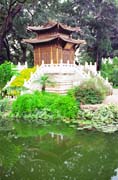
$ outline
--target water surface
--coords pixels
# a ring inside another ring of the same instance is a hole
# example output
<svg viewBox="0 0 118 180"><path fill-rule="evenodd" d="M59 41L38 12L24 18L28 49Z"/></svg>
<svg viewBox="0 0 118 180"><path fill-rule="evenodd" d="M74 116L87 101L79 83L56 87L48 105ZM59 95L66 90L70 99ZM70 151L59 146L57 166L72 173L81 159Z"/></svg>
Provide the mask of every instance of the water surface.
<svg viewBox="0 0 118 180"><path fill-rule="evenodd" d="M0 180L110 180L115 178L117 180L117 176L113 177L116 173L113 171L118 168L118 133L111 134L107 134L89 131L85 131L77 132L72 129L65 126L47 126L43 128L39 126L39 128L24 124L15 124L15 131L0 132Z"/></svg>

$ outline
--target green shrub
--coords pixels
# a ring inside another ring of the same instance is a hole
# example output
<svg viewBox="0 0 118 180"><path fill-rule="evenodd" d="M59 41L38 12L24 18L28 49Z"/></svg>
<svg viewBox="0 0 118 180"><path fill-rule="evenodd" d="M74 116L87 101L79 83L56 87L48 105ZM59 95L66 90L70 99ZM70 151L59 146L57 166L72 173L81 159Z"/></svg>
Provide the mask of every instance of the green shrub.
<svg viewBox="0 0 118 180"><path fill-rule="evenodd" d="M9 101L8 103L8 99L4 99L0 100L0 112L4 112L8 110L9 110L10 106Z"/></svg>
<svg viewBox="0 0 118 180"><path fill-rule="evenodd" d="M23 117L24 115L25 114L34 112L35 109L38 108L39 104L39 98L36 98L38 97L34 94L35 95L31 94L27 94L23 95L17 98L17 99L13 104L12 111L15 115Z"/></svg>
<svg viewBox="0 0 118 180"><path fill-rule="evenodd" d="M114 86L118 86L118 77L117 79L118 75L117 77L118 73L118 57L114 57L112 60L112 63L107 60L106 63L102 64L101 73L101 74L104 78L108 78L108 80L112 83L113 83Z"/></svg>
<svg viewBox="0 0 118 180"><path fill-rule="evenodd" d="M94 104L101 103L103 99L104 98L100 95L102 95L98 90L91 88L85 88L77 87L76 89L75 87L74 96L75 96L77 101L83 104Z"/></svg>
<svg viewBox="0 0 118 180"><path fill-rule="evenodd" d="M0 65L0 89L2 89L11 78L13 74L12 67L11 63L6 61L6 62Z"/></svg>
<svg viewBox="0 0 118 180"><path fill-rule="evenodd" d="M101 69L101 75L106 79L107 77L110 82L111 78L111 77L113 69L113 64L109 63L108 59L105 64L102 64Z"/></svg>
<svg viewBox="0 0 118 180"><path fill-rule="evenodd" d="M16 101L13 103L12 110L12 115L16 117L21 118L31 119L36 121L36 119L46 119L44 120L52 119L71 118L75 118L77 115L78 108L75 99L69 96L60 95L51 93L46 93L36 92L33 94L26 94L18 97Z"/></svg>
<svg viewBox="0 0 118 180"><path fill-rule="evenodd" d="M87 80L80 84L80 86L76 87L68 92L69 95L70 93L70 95L75 97L77 101L78 102L84 104L95 104L102 103L103 100L106 95L110 94L110 89L109 87L105 85L104 80L99 77L95 77L91 78Z"/></svg>
<svg viewBox="0 0 118 180"><path fill-rule="evenodd" d="M111 80L113 84L113 86L118 86L118 68L116 69L114 69L112 73Z"/></svg>

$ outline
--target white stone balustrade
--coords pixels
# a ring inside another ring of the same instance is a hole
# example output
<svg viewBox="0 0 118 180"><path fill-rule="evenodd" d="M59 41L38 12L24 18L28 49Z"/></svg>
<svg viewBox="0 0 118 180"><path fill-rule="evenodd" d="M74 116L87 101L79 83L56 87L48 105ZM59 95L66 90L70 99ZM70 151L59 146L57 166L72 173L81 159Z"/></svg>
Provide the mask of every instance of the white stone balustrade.
<svg viewBox="0 0 118 180"><path fill-rule="evenodd" d="M78 85L85 80L89 79L91 77L91 73L94 76L99 76L99 78L103 79L104 83L112 88L109 83L108 80L104 80L99 71L97 74L96 68L96 64L92 65L92 63L88 64L89 63L85 63L85 65L82 65L70 64L68 60L68 63L63 63L63 59L62 61L61 59L59 64L53 64L53 60L51 60L51 64L44 64L44 61L42 61L42 65L41 66L37 66L36 70L33 74L32 72L30 78L27 82L25 79L24 83L24 87L25 87L31 90L37 90L35 89L41 90L41 87L40 83L36 83L36 81L40 79L44 74L48 74L53 80L56 84L56 86L54 87L46 87L46 90L50 92L55 92L66 93L68 89L73 88L71 87L76 86ZM27 63L26 62L24 66L19 63L17 68L18 68L20 72L22 69L27 67ZM11 82L15 79L15 75L11 80L6 86L7 87L9 86Z"/></svg>
<svg viewBox="0 0 118 180"><path fill-rule="evenodd" d="M19 71L24 70L22 69L28 68L27 62L24 63L26 64L21 64L19 61L18 64L15 69Z"/></svg>
<svg viewBox="0 0 118 180"><path fill-rule="evenodd" d="M30 78L29 80L24 82L24 86L30 89L36 89L36 80L41 79L39 78L45 74L48 74L53 77L54 82L57 84L55 88L51 88L51 93L54 89L54 91L58 91L65 92L67 91L67 89L71 88L76 85L79 85L82 81L87 79L90 78L91 73L93 73L95 76L97 73L96 68L96 64L94 65L86 63L84 66L82 65L77 66L76 64L70 64L68 60L68 63L63 63L63 59L62 61L61 59L59 64L53 64L53 60L51 60L51 64L44 64L44 61L42 61L42 65L41 66L37 66L35 73L32 73ZM47 90L50 91L50 89L48 86ZM38 89L41 88L38 84Z"/></svg>
<svg viewBox="0 0 118 180"><path fill-rule="evenodd" d="M106 64L106 62L110 63L111 65L113 63L113 59L109 57L107 58L102 58L102 63L105 64Z"/></svg>

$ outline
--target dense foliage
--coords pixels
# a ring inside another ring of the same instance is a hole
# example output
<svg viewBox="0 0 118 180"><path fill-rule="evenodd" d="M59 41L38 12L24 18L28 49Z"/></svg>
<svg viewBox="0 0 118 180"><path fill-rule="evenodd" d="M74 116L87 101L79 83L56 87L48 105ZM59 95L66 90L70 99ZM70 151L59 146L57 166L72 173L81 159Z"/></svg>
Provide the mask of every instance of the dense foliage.
<svg viewBox="0 0 118 180"><path fill-rule="evenodd" d="M117 50L117 39L116 32L118 32L117 26L118 16L118 7L115 0L114 1L108 0L102 0L98 1L90 0L92 1L84 0L84 2L80 0L76 0L72 1L71 0L66 2L65 4L65 8L67 5L68 9L67 10L63 9L63 13L64 13L66 17L63 21L78 26L78 25L81 27L82 31L81 35L85 40L86 38L87 43L86 47L85 52L87 52L90 58L91 57L96 61L98 66L98 70L100 68L101 60L102 57L113 56L115 55L115 50Z"/></svg>
<svg viewBox="0 0 118 180"><path fill-rule="evenodd" d="M81 110L77 105L76 100L71 97L67 95L67 96L48 93L42 93L36 92L33 94L26 94L18 97L16 101L15 101L12 106L12 102L7 101L9 100L4 99L0 101L0 129L12 129L13 125L13 120L26 122L30 123L34 123L36 125L47 125L50 123L58 124L65 123L69 125L67 126L73 127L79 130L88 129L95 129L106 132L113 132L118 130L118 106L114 105L102 105L98 108L95 110ZM10 117L9 115L10 112Z"/></svg>
<svg viewBox="0 0 118 180"><path fill-rule="evenodd" d="M108 78L108 79L113 85L114 86L118 86L118 57L114 57L113 59L107 59L105 63L102 64L101 73L101 74L104 78Z"/></svg>
<svg viewBox="0 0 118 180"><path fill-rule="evenodd" d="M11 63L6 61L6 62L0 65L0 91L2 89L11 78L13 74L12 67Z"/></svg>
<svg viewBox="0 0 118 180"><path fill-rule="evenodd" d="M92 57L92 61L94 59L97 63L101 61L101 57L103 56L105 57L110 55L113 56L117 54L118 38L117 33L118 35L117 23L118 25L118 5L116 0L110 1L112 0L102 0L98 1L90 0L92 1L84 0L85 1L77 0L69 0L61 1L57 0L43 1L45 0L40 1L34 0L35 1L27 0L20 1L12 0L0 0L0 10L1 14L0 19L0 64L6 59L10 59L16 63L21 60L22 64L27 58L28 62L32 57L32 51L30 47L22 43L22 39L28 37L28 33L26 31L26 27L29 25L41 25L49 20L57 20L71 26L80 26L81 30L80 37L87 41L85 52L89 58L89 61ZM74 34L75 37L78 38L78 34Z"/></svg>
<svg viewBox="0 0 118 180"><path fill-rule="evenodd" d="M104 79L103 79L99 77L93 77L89 79L80 84L79 86L74 88L75 89L69 90L69 92L68 93L75 97L78 102L82 104L97 104L102 103L103 100L105 96L110 94L110 87L105 84Z"/></svg>
<svg viewBox="0 0 118 180"><path fill-rule="evenodd" d="M112 75L112 79L111 80L113 84L113 86L118 87L118 68L116 69L114 69Z"/></svg>
<svg viewBox="0 0 118 180"><path fill-rule="evenodd" d="M56 119L60 120L63 118L67 118L71 119L72 118L76 118L78 110L78 108L75 99L69 96L55 94L45 93L36 92L33 94L26 94L18 97L16 101L13 103L12 114L14 117L19 118L26 119L30 121L34 121L38 123L45 123L45 121L42 122L42 120L51 121Z"/></svg>

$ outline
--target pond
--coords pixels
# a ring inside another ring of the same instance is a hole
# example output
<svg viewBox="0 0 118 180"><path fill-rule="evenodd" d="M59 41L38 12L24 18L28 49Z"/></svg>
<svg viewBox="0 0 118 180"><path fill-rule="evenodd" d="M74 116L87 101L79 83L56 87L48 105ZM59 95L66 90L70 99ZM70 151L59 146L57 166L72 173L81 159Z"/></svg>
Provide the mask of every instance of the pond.
<svg viewBox="0 0 118 180"><path fill-rule="evenodd" d="M107 134L98 132L86 131L77 131L64 125L40 127L34 127L30 125L22 124L14 124L14 130L10 131L1 131L0 134L0 180L118 180L117 174L118 162L118 133L111 134Z"/></svg>

